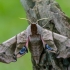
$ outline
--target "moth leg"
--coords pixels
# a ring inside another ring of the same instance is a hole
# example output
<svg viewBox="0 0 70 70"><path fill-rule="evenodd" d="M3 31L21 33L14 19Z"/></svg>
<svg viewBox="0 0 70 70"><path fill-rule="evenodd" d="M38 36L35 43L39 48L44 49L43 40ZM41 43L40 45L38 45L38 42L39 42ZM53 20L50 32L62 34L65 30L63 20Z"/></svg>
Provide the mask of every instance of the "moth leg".
<svg viewBox="0 0 70 70"><path fill-rule="evenodd" d="M28 53L28 51L26 47L27 46L23 46L22 48L17 55L18 58L27 53Z"/></svg>

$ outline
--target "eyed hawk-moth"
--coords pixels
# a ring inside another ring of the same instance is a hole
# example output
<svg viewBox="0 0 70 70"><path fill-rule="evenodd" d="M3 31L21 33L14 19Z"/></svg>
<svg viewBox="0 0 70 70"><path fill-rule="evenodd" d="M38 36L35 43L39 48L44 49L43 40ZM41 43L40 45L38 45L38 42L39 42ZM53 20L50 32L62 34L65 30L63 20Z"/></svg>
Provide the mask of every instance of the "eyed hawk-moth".
<svg viewBox="0 0 70 70"><path fill-rule="evenodd" d="M39 25L38 25L37 21L36 23L32 23L31 21L31 24L26 28L27 29L13 37L6 41L1 44L0 45L0 62L7 63L14 62L18 60L16 59L22 56L26 53L28 52L28 48L29 50L31 54L31 55L35 61L36 65L38 65L40 63L41 59L41 55L44 50L45 50L49 52L57 54L57 51L59 51L59 56L58 54L57 58L65 58L69 57L70 53L69 48L70 50L70 39L68 39L68 37L63 36L59 34L53 32L53 36L52 33L52 32L46 29L45 29ZM55 39L61 42L64 46L63 48L58 48L54 42L53 38L54 40ZM67 46L69 49L66 49ZM65 51L65 53L62 52ZM53 37L54 34L54 38Z"/></svg>

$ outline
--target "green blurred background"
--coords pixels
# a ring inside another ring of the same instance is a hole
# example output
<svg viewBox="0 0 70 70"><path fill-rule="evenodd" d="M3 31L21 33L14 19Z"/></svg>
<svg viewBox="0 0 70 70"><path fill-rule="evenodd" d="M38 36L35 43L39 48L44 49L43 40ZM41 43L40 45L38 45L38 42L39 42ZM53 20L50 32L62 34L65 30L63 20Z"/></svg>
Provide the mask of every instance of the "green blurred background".
<svg viewBox="0 0 70 70"><path fill-rule="evenodd" d="M0 0L0 43L2 43L4 41L17 34L25 29L26 29L26 28L28 25L27 21L19 19L19 17L23 17L26 18L26 14L25 11L22 6L20 2L20 0ZM8 64L0 63L0 70L32 70L31 60L30 55L30 53L29 53L24 56L20 58L19 58L17 62ZM70 0L56 0L60 5L62 9L66 14L66 15L70 17Z"/></svg>

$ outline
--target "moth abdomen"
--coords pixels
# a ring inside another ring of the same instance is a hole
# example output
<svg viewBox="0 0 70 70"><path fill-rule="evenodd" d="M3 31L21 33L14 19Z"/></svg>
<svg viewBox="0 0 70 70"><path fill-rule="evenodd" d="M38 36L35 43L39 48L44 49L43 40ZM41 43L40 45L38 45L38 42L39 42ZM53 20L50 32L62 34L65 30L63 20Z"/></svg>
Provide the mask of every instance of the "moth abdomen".
<svg viewBox="0 0 70 70"><path fill-rule="evenodd" d="M39 34L32 36L31 34L29 37L29 49L34 60L35 60L36 64L39 64L41 54L43 50L43 44L41 40L41 38Z"/></svg>

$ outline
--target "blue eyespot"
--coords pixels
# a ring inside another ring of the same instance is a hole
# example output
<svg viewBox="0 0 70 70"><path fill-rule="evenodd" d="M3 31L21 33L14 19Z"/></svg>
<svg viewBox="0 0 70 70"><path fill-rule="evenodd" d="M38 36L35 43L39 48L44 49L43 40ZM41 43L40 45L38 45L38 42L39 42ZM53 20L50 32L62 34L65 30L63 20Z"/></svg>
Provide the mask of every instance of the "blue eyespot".
<svg viewBox="0 0 70 70"><path fill-rule="evenodd" d="M53 48L52 48L47 44L45 45L45 49L51 50L52 52Z"/></svg>
<svg viewBox="0 0 70 70"><path fill-rule="evenodd" d="M26 47L23 47L19 52L20 56L21 55L25 53L28 52Z"/></svg>

